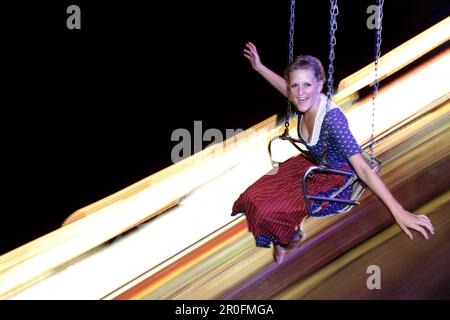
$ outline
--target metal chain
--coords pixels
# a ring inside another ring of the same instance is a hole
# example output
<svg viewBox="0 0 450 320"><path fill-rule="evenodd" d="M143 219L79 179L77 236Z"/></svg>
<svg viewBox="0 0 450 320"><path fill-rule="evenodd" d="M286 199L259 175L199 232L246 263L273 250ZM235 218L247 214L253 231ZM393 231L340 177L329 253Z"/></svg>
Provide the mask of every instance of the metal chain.
<svg viewBox="0 0 450 320"><path fill-rule="evenodd" d="M329 53L328 74L327 79L327 96L326 115L329 111L329 106L334 92L333 83L334 63L335 55L334 48L336 41L335 33L337 29L337 16L339 13L338 3L337 0L330 0L330 37L329 42L330 46ZM322 159L320 165L321 167L326 165L326 159L328 151L328 142L329 122L327 114L325 117L325 124L324 128L325 132L324 143L324 151Z"/></svg>
<svg viewBox="0 0 450 320"><path fill-rule="evenodd" d="M291 0L290 5L290 14L289 33L289 44L288 61L289 63L292 62L293 58L294 38L295 15L295 0Z"/></svg>
<svg viewBox="0 0 450 320"><path fill-rule="evenodd" d="M376 23L375 51L374 58L374 72L375 76L373 88L372 103L372 127L370 149L370 163L373 168L375 166L374 153L374 142L375 120L375 102L378 92L379 85L378 74L378 67L379 59L381 54L382 28L383 8L384 0L377 0L378 4L378 15Z"/></svg>
<svg viewBox="0 0 450 320"><path fill-rule="evenodd" d="M290 64L293 60L294 37L295 13L295 0L291 0L290 3L290 15L289 30L289 34L288 55L288 63ZM292 106L292 104L288 96L287 105L287 111L285 123L285 129L287 130L289 126L289 122L291 114Z"/></svg>

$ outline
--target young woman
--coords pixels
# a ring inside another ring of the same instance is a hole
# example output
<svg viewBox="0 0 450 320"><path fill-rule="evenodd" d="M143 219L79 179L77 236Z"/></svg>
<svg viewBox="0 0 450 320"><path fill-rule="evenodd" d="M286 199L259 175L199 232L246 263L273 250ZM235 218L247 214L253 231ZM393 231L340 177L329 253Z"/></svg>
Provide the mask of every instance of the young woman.
<svg viewBox="0 0 450 320"><path fill-rule="evenodd" d="M298 56L286 69L284 78L275 73L262 64L256 47L249 41L244 48L244 55L251 63L252 67L279 91L290 99L297 109L300 115L298 127L299 137L318 162L323 158L326 130L322 130L322 123L328 123L327 163L333 168L355 172L358 176L387 206L401 229L412 239L411 229L418 231L428 240L428 232L434 234L434 228L426 215L415 215L405 210L393 196L382 181L370 167L361 155L361 149L349 129L347 119L338 106L331 102L327 113L327 97L321 93L325 80L325 75L321 61L311 56ZM240 195L233 206L233 214L244 212L248 221L250 230L255 237L257 247L270 247L273 242L275 262L281 263L286 255L287 250L298 245L302 237L302 225L307 215L303 192L300 186L300 179L306 170L314 164L299 154L280 164L277 173L263 176ZM349 179L340 175L326 174L317 174L312 179L310 193L325 196L329 196ZM311 201L313 210L320 206L320 216L330 215L345 206L344 204ZM350 199L351 194L351 185L340 194L340 198Z"/></svg>

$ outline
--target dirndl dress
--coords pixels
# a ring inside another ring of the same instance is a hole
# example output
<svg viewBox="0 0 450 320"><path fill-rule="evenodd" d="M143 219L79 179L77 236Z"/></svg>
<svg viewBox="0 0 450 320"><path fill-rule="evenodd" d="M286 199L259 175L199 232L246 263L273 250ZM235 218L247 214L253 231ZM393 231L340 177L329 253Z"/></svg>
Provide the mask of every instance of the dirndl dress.
<svg viewBox="0 0 450 320"><path fill-rule="evenodd" d="M249 228L255 238L257 247L269 247L273 244L286 246L295 235L301 223L307 216L307 212L302 185L302 181L305 171L315 164L300 154L282 162L274 175L272 171L261 177L244 191L233 204L232 214L245 213ZM301 119L299 115L298 128L299 137L315 159L320 159L324 151L324 138L322 126L328 116L329 131L327 161L331 168L355 172L348 160L349 157L362 151L349 129L347 120L339 108L334 103L327 114L324 101L327 98L323 96L321 105L317 114L311 141L307 143L300 134L300 127ZM308 182L308 190L309 194L328 197L346 183L349 177L341 175L325 173L321 174L315 174ZM313 211L320 206L320 211L314 216L324 216L332 214L346 206L345 204L325 201L309 200ZM336 198L350 199L352 192L351 184L339 194Z"/></svg>

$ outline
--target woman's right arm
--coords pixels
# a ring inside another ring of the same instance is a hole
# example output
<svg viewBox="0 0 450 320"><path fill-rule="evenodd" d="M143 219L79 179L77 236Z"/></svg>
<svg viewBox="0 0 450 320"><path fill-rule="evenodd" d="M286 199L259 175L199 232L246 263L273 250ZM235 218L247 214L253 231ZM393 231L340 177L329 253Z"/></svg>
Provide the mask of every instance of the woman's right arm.
<svg viewBox="0 0 450 320"><path fill-rule="evenodd" d="M251 62L253 69L261 75L274 87L285 96L287 97L287 84L285 79L268 68L261 63L260 58L255 45L251 42L247 42L244 48L244 56Z"/></svg>

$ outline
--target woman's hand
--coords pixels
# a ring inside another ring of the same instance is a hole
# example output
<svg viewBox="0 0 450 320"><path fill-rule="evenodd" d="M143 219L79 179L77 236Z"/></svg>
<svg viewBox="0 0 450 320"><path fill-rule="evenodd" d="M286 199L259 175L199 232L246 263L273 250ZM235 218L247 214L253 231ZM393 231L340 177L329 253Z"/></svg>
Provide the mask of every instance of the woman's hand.
<svg viewBox="0 0 450 320"><path fill-rule="evenodd" d="M413 236L409 229L415 230L419 232L428 240L428 232L434 235L434 228L429 218L425 215L416 215L409 212L402 208L393 213L394 218L402 230L408 235L410 239L413 239Z"/></svg>
<svg viewBox="0 0 450 320"><path fill-rule="evenodd" d="M253 69L257 71L262 65L256 46L252 43L248 41L245 45L243 52L244 52L244 56L250 61L253 68Z"/></svg>
<svg viewBox="0 0 450 320"><path fill-rule="evenodd" d="M275 88L286 97L288 96L287 88L287 84L285 79L268 68L261 63L259 55L256 47L252 42L247 42L244 47L243 53L246 58L250 61L253 68L256 71Z"/></svg>
<svg viewBox="0 0 450 320"><path fill-rule="evenodd" d="M393 196L381 179L370 167L360 154L356 154L348 158L357 173L358 177L383 201L390 210L393 216L400 227L409 237L410 239L414 239L409 229L415 230L421 233L424 238L428 239L428 232L434 234L434 228L429 218L425 215L415 215L403 209L403 208Z"/></svg>

